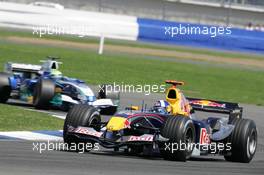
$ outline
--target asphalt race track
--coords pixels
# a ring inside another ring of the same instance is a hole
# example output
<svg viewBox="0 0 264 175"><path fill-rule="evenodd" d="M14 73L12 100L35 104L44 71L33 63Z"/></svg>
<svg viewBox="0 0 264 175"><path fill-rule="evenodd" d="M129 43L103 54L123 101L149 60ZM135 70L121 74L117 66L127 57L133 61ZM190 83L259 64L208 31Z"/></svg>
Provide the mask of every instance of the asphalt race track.
<svg viewBox="0 0 264 175"><path fill-rule="evenodd" d="M74 152L68 152L61 150L46 151L40 154L38 151L34 150L32 142L18 141L0 141L0 174L18 174L22 175L39 174L96 174L118 175L129 174L149 174L153 175L174 174L194 174L198 175L213 174L263 174L264 170L264 115L264 108L251 105L244 105L244 117L254 119L258 128L258 147L257 152L252 162L248 164L226 162L223 157L217 156L203 157L193 158L186 162L178 162L166 161L157 156L150 157L144 156L131 156L127 155L122 152L115 152L112 150L98 149L100 150L82 154ZM145 103L151 104L158 99L162 99L163 95L157 94L146 96L139 94L121 94L121 101L122 107L133 104L134 105L141 105L143 99L145 99ZM203 113L197 113L198 116L204 116ZM104 116L105 120L110 117Z"/></svg>

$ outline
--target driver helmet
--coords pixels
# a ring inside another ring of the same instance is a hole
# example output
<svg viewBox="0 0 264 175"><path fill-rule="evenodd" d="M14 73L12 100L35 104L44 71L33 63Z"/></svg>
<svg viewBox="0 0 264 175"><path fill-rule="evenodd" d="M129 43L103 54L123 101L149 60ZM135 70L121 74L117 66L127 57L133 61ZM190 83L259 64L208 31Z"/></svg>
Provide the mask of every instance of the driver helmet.
<svg viewBox="0 0 264 175"><path fill-rule="evenodd" d="M153 108L155 113L156 112L163 114L168 114L170 112L169 109L170 105L167 101L163 100L159 100L155 102Z"/></svg>
<svg viewBox="0 0 264 175"><path fill-rule="evenodd" d="M59 71L55 69L51 70L50 76L52 77L50 78L61 78L62 77L62 73Z"/></svg>

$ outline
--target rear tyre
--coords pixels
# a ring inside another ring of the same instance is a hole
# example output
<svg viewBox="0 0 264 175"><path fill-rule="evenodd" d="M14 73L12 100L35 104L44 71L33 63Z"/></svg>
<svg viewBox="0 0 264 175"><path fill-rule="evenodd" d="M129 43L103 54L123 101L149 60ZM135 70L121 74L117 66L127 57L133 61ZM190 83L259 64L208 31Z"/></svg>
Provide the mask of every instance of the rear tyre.
<svg viewBox="0 0 264 175"><path fill-rule="evenodd" d="M233 131L227 140L227 144L231 144L231 149L229 153L232 155L228 155L228 154L224 156L227 161L247 163L251 161L255 154L257 147L257 131L255 123L253 120L245 119L238 119L236 118L232 120L231 119L230 124L236 125Z"/></svg>
<svg viewBox="0 0 264 175"><path fill-rule="evenodd" d="M1 72L0 75L0 103L7 103L5 102L9 99L11 92L11 87L9 81L9 75L6 73Z"/></svg>
<svg viewBox="0 0 264 175"><path fill-rule="evenodd" d="M50 105L50 101L51 101L55 94L55 85L53 81L46 79L40 79L37 83L35 88L34 91L33 100L33 104L36 108L41 109L48 109Z"/></svg>
<svg viewBox="0 0 264 175"><path fill-rule="evenodd" d="M172 116L168 117L165 123L161 129L161 135L164 137L169 139L169 141L160 145L160 152L164 159L168 160L179 161L185 161L190 158L194 148L195 138L195 128L193 123L191 119L187 117L179 115L175 116Z"/></svg>
<svg viewBox="0 0 264 175"><path fill-rule="evenodd" d="M100 130L100 126L99 123L101 122L101 118L99 113L93 106L89 106L84 104L78 104L80 105L75 105L71 108L66 117L64 124L63 134L64 142L68 144L69 146L73 144L80 145L80 144L84 145L88 143L91 143L93 149L95 142L91 141L88 142L77 138L76 137L71 135L68 131L69 127L78 128L76 127L82 126L87 127L91 127L98 131ZM90 151L91 149L91 147L89 147L90 149L84 151Z"/></svg>

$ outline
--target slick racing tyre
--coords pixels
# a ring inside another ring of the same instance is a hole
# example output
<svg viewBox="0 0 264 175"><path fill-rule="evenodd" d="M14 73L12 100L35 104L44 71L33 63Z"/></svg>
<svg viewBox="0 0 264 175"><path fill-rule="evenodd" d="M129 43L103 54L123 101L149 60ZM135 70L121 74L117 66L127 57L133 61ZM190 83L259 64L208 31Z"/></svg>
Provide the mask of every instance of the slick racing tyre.
<svg viewBox="0 0 264 175"><path fill-rule="evenodd" d="M245 119L238 119L236 118L232 120L231 119L230 124L236 125L233 131L227 140L227 144L231 144L231 147L230 154L225 155L225 159L228 161L236 162L240 162L247 163L251 161L254 156L255 153L257 148L257 131L255 122L253 120Z"/></svg>
<svg viewBox="0 0 264 175"><path fill-rule="evenodd" d="M53 81L46 79L40 79L37 83L34 90L33 99L33 104L36 108L41 109L48 109L51 101L55 94L55 85Z"/></svg>
<svg viewBox="0 0 264 175"><path fill-rule="evenodd" d="M120 101L120 92L115 90L113 85L100 85L100 89L98 93L98 99L111 99L113 103L113 106L105 107L106 108L101 108L100 113L104 115L114 115L117 111Z"/></svg>
<svg viewBox="0 0 264 175"><path fill-rule="evenodd" d="M9 75L6 73L1 72L0 75L0 103L5 103L8 99L10 97L11 91L11 87L9 81Z"/></svg>
<svg viewBox="0 0 264 175"><path fill-rule="evenodd" d="M164 124L161 129L161 133L162 137L170 139L168 140L170 141L161 143L160 148L160 152L164 159L168 160L181 161L185 161L190 158L193 151L194 147L193 143L195 143L195 128L193 123L192 120L187 117L179 115L175 116L169 116Z"/></svg>
<svg viewBox="0 0 264 175"><path fill-rule="evenodd" d="M98 98L101 99L106 99L119 100L120 98L120 93L119 91L115 91L114 88L114 86L112 85L100 85L100 89L98 93Z"/></svg>
<svg viewBox="0 0 264 175"><path fill-rule="evenodd" d="M100 126L101 118L99 113L93 106L89 106L84 104L77 104L79 105L75 105L71 108L66 117L64 124L63 134L64 142L68 144L68 145L77 144L82 144L89 143L76 137L71 135L68 131L69 127L78 128L76 127L82 126L87 127L91 127L98 131L100 130ZM90 144L91 143L94 147L94 143L93 141L89 141ZM87 151L91 151L89 150L84 150Z"/></svg>

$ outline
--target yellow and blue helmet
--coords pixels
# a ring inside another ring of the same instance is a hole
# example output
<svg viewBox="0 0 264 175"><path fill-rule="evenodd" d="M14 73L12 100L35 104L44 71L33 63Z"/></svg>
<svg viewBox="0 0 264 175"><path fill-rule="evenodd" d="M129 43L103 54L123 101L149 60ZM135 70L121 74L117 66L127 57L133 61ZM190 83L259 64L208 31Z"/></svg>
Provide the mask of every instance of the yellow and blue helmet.
<svg viewBox="0 0 264 175"><path fill-rule="evenodd" d="M159 100L155 102L153 108L154 112L156 112L164 114L168 114L170 111L168 110L170 106L170 105L167 101L163 100Z"/></svg>
<svg viewBox="0 0 264 175"><path fill-rule="evenodd" d="M51 78L61 78L62 77L62 73L59 71L55 69L52 69L50 73Z"/></svg>

